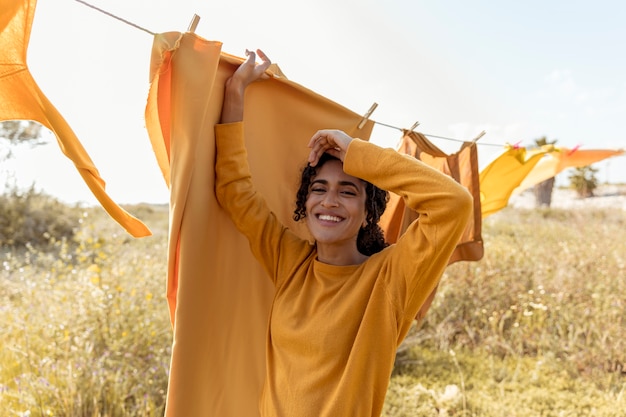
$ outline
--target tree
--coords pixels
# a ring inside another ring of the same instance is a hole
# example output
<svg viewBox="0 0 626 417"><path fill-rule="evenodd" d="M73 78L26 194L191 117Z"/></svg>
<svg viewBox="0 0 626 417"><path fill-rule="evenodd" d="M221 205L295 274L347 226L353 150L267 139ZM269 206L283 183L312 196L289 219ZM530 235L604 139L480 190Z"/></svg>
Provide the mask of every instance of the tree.
<svg viewBox="0 0 626 417"><path fill-rule="evenodd" d="M586 198L594 196L594 191L598 185L598 181L595 175L599 170L590 166L576 167L569 176L570 184L571 188L575 189L579 197Z"/></svg>
<svg viewBox="0 0 626 417"><path fill-rule="evenodd" d="M534 194L535 198L535 203L537 207L543 206L550 207L551 203L552 194L554 186L555 179L556 178L552 177L535 185L533 189ZM539 148L550 145L554 145L557 141L556 139L552 141L548 141L546 137L544 136L535 140L535 145Z"/></svg>
<svg viewBox="0 0 626 417"><path fill-rule="evenodd" d="M42 126L38 123L32 121L14 120L9 121L0 121L0 137L8 140L14 144L22 142L29 142L33 144L40 144L41 132Z"/></svg>
<svg viewBox="0 0 626 417"><path fill-rule="evenodd" d="M23 120L12 120L10 121L0 121L0 162L6 161L10 159L14 156L13 152L17 146L24 144L30 145L32 147L46 143L41 138L42 125L33 121ZM0 185L0 194L12 189L15 190L15 183L11 184L12 173L6 167L5 163L0 166L0 177L4 177L5 184Z"/></svg>
<svg viewBox="0 0 626 417"><path fill-rule="evenodd" d="M52 236L57 239L73 237L78 219L76 210L70 209L53 197L35 189L34 184L24 191L19 189L10 175L6 175L4 186L0 183L0 246L8 245L18 247L22 247L28 244L46 244ZM41 138L41 125L31 121L0 121L0 162L13 157L13 151L16 146L23 145L37 146L46 143ZM8 170L4 164L0 164L0 177L9 172L2 172Z"/></svg>
<svg viewBox="0 0 626 417"><path fill-rule="evenodd" d="M44 143L41 139L41 133L42 125L33 121L13 120L11 121L0 121L0 139L4 139L8 141L9 146L4 149L2 154L0 154L0 160L5 160L12 157L12 151L11 147L20 144L29 144L32 146L40 145Z"/></svg>

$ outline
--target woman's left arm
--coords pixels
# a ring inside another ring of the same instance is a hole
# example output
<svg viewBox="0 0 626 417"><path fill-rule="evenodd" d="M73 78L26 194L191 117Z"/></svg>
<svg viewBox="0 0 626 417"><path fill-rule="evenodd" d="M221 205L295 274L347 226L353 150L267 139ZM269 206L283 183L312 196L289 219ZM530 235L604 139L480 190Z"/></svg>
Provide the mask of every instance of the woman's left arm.
<svg viewBox="0 0 626 417"><path fill-rule="evenodd" d="M391 279L404 278L398 285L394 285L392 290L404 313L413 319L430 294L434 291L454 249L458 243L468 221L472 208L472 198L468 190L453 179L409 155L403 155L392 149L385 149L368 142L356 139L350 142L345 153L344 164L344 172L366 180L403 198L406 205L418 213L420 217L405 232L389 252L389 266L392 270L386 272Z"/></svg>

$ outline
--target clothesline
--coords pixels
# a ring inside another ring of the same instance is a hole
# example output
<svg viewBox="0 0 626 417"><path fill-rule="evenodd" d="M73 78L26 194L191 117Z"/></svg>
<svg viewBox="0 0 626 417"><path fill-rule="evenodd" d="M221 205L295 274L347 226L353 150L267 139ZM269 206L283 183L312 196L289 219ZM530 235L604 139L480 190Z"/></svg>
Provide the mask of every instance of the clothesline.
<svg viewBox="0 0 626 417"><path fill-rule="evenodd" d="M156 33L142 27L138 25L120 17L113 14L95 6L88 3L82 0L75 0L75 1L102 13L108 16L118 20L131 26L147 33L154 36Z"/></svg>
<svg viewBox="0 0 626 417"><path fill-rule="evenodd" d="M95 10L106 15L122 22L130 26L140 30L153 36L157 34L149 30L116 15L93 5L83 0L73 0ZM456 139L447 137L428 134L420 132L425 136L438 139L445 140L462 143L467 142L467 140ZM408 130L406 129L400 128L392 125L376 121L372 121L376 124L401 131ZM478 145L502 147L505 145L499 144L479 142ZM197 16L194 16L194 22L191 24L197 24Z"/></svg>
<svg viewBox="0 0 626 417"><path fill-rule="evenodd" d="M457 139L429 134L421 132L426 137L434 138L451 141L462 143L468 142L468 140ZM397 130L402 131L408 130L391 125L376 121L373 123ZM502 147L505 145L499 144L481 142L477 142L477 145L494 146L498 147Z"/></svg>

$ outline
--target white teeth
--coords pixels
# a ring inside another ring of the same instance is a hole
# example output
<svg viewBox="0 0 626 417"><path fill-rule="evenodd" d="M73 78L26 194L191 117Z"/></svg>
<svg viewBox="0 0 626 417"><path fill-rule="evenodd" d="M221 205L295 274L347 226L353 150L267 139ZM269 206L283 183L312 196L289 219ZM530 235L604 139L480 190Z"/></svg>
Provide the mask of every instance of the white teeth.
<svg viewBox="0 0 626 417"><path fill-rule="evenodd" d="M318 217L320 220L337 222L341 221L341 218L335 216L327 215L319 215L319 217Z"/></svg>

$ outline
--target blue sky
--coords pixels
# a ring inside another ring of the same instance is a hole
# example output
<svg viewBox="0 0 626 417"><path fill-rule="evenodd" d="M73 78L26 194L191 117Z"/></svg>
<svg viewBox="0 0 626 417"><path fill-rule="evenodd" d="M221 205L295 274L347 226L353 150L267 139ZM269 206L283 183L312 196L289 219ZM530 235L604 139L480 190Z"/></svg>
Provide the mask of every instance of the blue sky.
<svg viewBox="0 0 626 417"><path fill-rule="evenodd" d="M419 120L422 133L467 140L486 130L486 134L479 142L479 162L483 168L501 153L506 142L530 146L541 135L565 147L598 148L626 148L625 124L626 114L626 3L618 1L514 1L320 0L301 4L284 0L268 2L232 0L220 3L205 0L93 0L89 2L155 32L185 31L195 12L201 17L196 33L208 39L223 41L223 51L241 56L245 48L263 48L289 78L361 114L375 102L379 103L372 120L406 129ZM152 36L71 0L38 0L27 61L35 80L71 125L105 179L110 196L119 203L167 203L169 194L160 176L142 120L147 94ZM34 149L22 148L6 168L14 170L20 183L34 185L68 202L96 202L69 160L62 155L51 134L47 136L51 143ZM597 163L600 181L626 183L626 155ZM384 146L395 146L400 132L380 125L375 128L372 140ZM460 143L432 138L434 143L448 152L456 151Z"/></svg>

